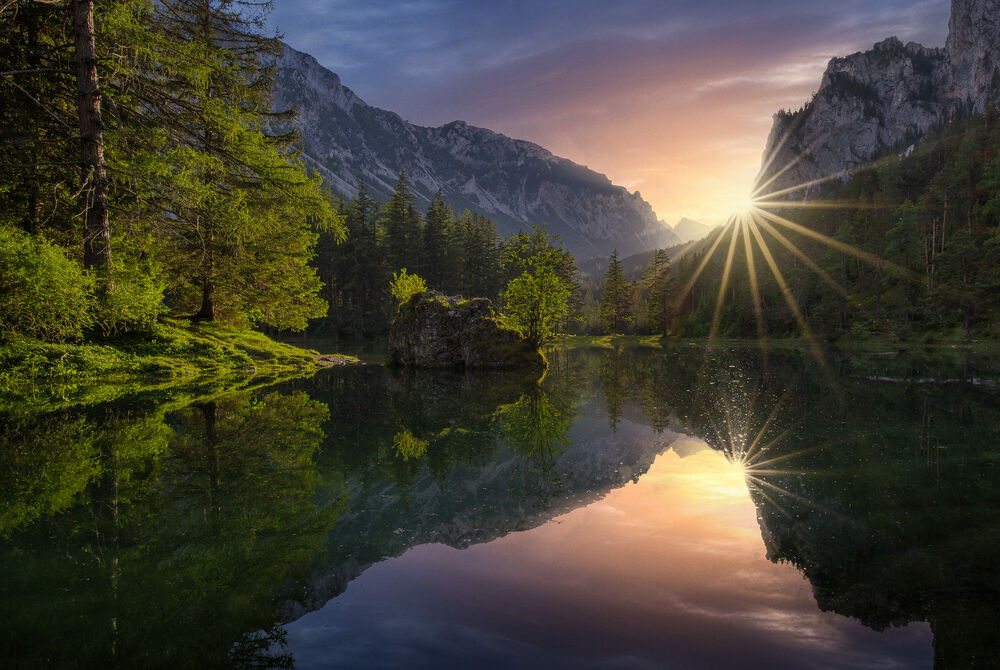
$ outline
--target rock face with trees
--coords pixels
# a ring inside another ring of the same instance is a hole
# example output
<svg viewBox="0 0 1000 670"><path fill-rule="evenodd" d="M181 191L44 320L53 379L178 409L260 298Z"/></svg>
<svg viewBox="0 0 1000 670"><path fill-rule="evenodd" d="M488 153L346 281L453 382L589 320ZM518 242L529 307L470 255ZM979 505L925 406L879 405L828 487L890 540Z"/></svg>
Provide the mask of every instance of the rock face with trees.
<svg viewBox="0 0 1000 670"><path fill-rule="evenodd" d="M952 0L948 39L945 48L929 48L892 37L875 45L871 50L831 60L814 98L798 111L776 113L764 155L761 180L767 193L807 184L805 188L790 195L798 199L819 189L812 181L842 174L845 180L852 171L890 151L901 152L920 140L925 133L954 119L982 113L1000 101L1000 18L1000 4L995 0Z"/></svg>
<svg viewBox="0 0 1000 670"><path fill-rule="evenodd" d="M397 365L422 368L452 368L457 367L502 369L525 368L545 368L545 361L535 345L514 329L506 326L490 300L481 298L467 300L460 297L450 297L434 292L423 292L415 294L402 304L390 330L389 342L390 359Z"/></svg>

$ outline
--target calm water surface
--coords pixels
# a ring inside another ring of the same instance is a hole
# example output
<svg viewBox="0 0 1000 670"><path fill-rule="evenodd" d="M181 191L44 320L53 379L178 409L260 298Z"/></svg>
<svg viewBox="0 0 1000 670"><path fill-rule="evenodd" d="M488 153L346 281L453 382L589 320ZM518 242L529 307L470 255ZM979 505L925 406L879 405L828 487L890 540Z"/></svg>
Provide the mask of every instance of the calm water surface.
<svg viewBox="0 0 1000 670"><path fill-rule="evenodd" d="M1000 668L996 631L1000 609L1000 395L995 364L972 357L829 357L821 367L806 354L750 349L658 348L556 349L544 380L509 373L393 372L377 366L338 369L284 385L193 398L143 394L53 414L23 411L0 415L0 667L601 668Z"/></svg>

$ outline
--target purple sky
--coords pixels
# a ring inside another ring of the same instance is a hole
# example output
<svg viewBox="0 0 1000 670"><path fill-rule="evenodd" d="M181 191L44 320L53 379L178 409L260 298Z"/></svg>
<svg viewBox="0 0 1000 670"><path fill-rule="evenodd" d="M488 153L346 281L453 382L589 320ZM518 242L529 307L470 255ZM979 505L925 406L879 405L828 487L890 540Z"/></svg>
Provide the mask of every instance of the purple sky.
<svg viewBox="0 0 1000 670"><path fill-rule="evenodd" d="M396 112L416 124L437 125L459 119L538 144L610 176L615 182L640 191L661 217L673 224L681 215L710 222L720 219L746 194L759 163L774 111L800 107L817 87L828 59L862 50L891 35L933 46L944 45L950 4L942 0L745 1L551 0L489 2L485 0L278 0L271 21L293 47L311 53L367 102Z"/></svg>

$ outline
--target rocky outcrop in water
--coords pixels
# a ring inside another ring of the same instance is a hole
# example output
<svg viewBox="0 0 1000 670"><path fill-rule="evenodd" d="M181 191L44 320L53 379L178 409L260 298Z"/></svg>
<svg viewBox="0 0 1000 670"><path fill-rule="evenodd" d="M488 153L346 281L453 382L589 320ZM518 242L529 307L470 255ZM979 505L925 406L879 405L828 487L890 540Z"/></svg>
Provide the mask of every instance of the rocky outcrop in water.
<svg viewBox="0 0 1000 670"><path fill-rule="evenodd" d="M491 301L484 298L467 299L445 296L435 292L424 292L414 296L401 307L390 328L389 341L389 354L394 364L406 367L429 368L452 368L457 367L498 369L545 368L545 361L541 354L515 331L502 325Z"/></svg>
<svg viewBox="0 0 1000 670"><path fill-rule="evenodd" d="M980 114L1000 99L1000 0L953 0L946 48L928 48L912 42L905 45L894 36L875 45L871 50L831 60L813 99L797 112L778 112L766 145L761 181L764 194L804 185L800 190L778 194L785 199L805 199L819 190L818 180L833 176L845 178L854 170L891 152L904 152L931 129L966 113Z"/></svg>
<svg viewBox="0 0 1000 670"><path fill-rule="evenodd" d="M392 112L368 105L311 56L286 46L276 68L275 102L278 109L296 108L306 159L334 189L353 196L363 179L370 194L387 200L402 167L410 175L420 207L425 207L440 188L452 209L478 211L495 220L503 236L545 221L571 252L579 258L609 255L615 247L622 256L648 249L671 246L679 241L669 226L658 220L650 205L639 194L612 183L606 176L554 154L538 145L458 121L434 128L411 124Z"/></svg>

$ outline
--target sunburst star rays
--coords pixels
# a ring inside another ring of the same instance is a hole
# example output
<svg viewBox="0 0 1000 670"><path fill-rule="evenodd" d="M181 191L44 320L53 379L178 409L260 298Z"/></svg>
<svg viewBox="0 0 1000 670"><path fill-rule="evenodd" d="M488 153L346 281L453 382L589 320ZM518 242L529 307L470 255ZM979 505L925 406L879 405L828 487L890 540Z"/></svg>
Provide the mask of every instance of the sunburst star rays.
<svg viewBox="0 0 1000 670"><path fill-rule="evenodd" d="M812 331L806 314L799 302L772 248L774 242L817 277L843 300L850 299L846 287L839 282L808 253L808 248L792 238L791 234L820 244L829 249L861 261L889 274L908 281L920 282L916 274L875 254L819 232L792 220L787 210L796 208L853 209L875 207L871 204L851 201L820 200L796 202L780 200L781 196L845 177L847 172L838 173L791 186L768 190L780 176L785 174L810 151L810 147L779 169L770 173L779 151L787 141L791 128L762 166L749 200L741 211L737 212L703 244L692 249L694 253L707 248L687 282L676 296L674 308L678 310L692 293L709 264L727 241L725 259L717 291L709 332L709 341L716 340L724 330L724 306L731 289L740 281L734 275L734 261L740 256L745 257L747 277L758 339L766 342L765 304L757 258L762 259L781 296L814 357L825 372L829 372L819 341ZM737 254L741 243L744 253Z"/></svg>

